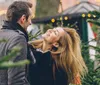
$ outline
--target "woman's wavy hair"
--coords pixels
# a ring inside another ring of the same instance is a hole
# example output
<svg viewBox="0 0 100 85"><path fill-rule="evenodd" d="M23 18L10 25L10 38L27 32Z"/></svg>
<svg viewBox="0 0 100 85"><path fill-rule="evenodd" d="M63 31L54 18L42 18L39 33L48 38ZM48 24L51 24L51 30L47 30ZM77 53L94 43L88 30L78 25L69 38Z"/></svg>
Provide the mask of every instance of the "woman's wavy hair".
<svg viewBox="0 0 100 85"><path fill-rule="evenodd" d="M83 77L84 77L85 73L87 73L87 68L84 61L82 56L81 53L81 46L80 46L81 44L80 37L76 31L75 29L71 28L66 28L62 27L64 28L60 27L65 31L64 37L63 35L58 41L59 45L59 47L55 49L55 48L53 49L52 47L51 53L56 55L55 59L54 57L56 64L56 66L59 68L65 69L64 70L66 73L68 77L68 81L71 82L73 82L75 77L78 75L78 76ZM35 41L32 43L33 47L37 48L41 48L43 44L43 41L42 40L38 40L36 41Z"/></svg>
<svg viewBox="0 0 100 85"><path fill-rule="evenodd" d="M60 53L59 57L56 57L55 62L56 60L57 65L61 67L66 71L69 81L69 82L73 82L74 78L78 75L81 77L83 76L84 78L84 74L87 72L87 68L83 59L81 52L81 46L80 46L81 44L80 37L76 31L75 29L69 28L63 28L65 32L64 36L60 38L59 42L58 40L59 45L58 52L56 50L56 53Z"/></svg>

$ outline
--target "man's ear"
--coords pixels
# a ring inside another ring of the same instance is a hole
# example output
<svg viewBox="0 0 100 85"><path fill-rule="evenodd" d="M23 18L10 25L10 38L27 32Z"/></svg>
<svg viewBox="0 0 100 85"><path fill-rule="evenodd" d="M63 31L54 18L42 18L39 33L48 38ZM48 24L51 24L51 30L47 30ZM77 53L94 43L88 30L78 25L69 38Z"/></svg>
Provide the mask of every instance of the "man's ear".
<svg viewBox="0 0 100 85"><path fill-rule="evenodd" d="M55 47L59 47L59 43L58 42L54 42L53 45Z"/></svg>
<svg viewBox="0 0 100 85"><path fill-rule="evenodd" d="M23 14L19 20L19 21L22 25L26 20L26 16L24 15Z"/></svg>

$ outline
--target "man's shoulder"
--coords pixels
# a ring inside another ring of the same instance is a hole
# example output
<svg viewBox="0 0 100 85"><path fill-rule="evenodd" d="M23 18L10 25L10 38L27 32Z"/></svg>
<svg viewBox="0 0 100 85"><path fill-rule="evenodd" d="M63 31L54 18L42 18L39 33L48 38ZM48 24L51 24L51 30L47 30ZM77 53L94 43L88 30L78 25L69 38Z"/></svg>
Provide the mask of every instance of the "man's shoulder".
<svg viewBox="0 0 100 85"><path fill-rule="evenodd" d="M1 31L0 29L0 34L2 34L12 36L19 36L23 35L23 33L13 30L6 29L2 29Z"/></svg>
<svg viewBox="0 0 100 85"><path fill-rule="evenodd" d="M22 33L12 30L6 29L2 29L4 30L0 30L0 37L3 38L1 37L6 38L4 37L9 38L12 39L10 38L20 37L25 38Z"/></svg>

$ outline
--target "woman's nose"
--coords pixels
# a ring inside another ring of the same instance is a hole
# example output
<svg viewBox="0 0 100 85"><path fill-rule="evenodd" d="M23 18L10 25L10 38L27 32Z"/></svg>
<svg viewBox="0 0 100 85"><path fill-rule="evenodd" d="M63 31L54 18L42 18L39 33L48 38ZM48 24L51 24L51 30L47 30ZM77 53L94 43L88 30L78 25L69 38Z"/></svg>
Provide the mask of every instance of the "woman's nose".
<svg viewBox="0 0 100 85"><path fill-rule="evenodd" d="M50 29L47 31L51 33L53 31Z"/></svg>

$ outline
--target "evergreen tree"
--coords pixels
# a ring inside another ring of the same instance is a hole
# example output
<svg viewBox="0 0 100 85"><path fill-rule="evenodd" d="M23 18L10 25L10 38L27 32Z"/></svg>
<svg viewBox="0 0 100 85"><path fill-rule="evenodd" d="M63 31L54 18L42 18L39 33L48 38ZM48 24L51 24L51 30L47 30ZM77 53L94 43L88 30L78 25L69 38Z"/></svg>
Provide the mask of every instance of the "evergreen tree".
<svg viewBox="0 0 100 85"><path fill-rule="evenodd" d="M0 69L5 69L17 66L21 66L27 64L29 64L29 61L28 60L24 60L16 62L9 61L11 58L16 56L19 55L20 49L22 48L18 47L14 47L16 48L13 48L9 54L0 59ZM0 44L2 42L7 42L7 40L3 39L4 40L0 40Z"/></svg>
<svg viewBox="0 0 100 85"><path fill-rule="evenodd" d="M82 82L83 84L84 85L100 85L100 28L98 28L97 34L97 38L94 40L97 40L97 46L89 46L88 43L83 45L83 52L82 52L86 63L88 67L89 71L85 78L84 78ZM100 25L100 17L99 19L100 15L100 12L96 11L93 11L89 13L92 15L97 17L95 18L97 19L88 19L87 21L96 25L99 27ZM95 49L96 51L95 59L96 58L94 61L90 59L88 54L88 48L91 47ZM97 62L96 66L95 64L94 66L95 62ZM87 49L87 50L85 49L86 47Z"/></svg>

